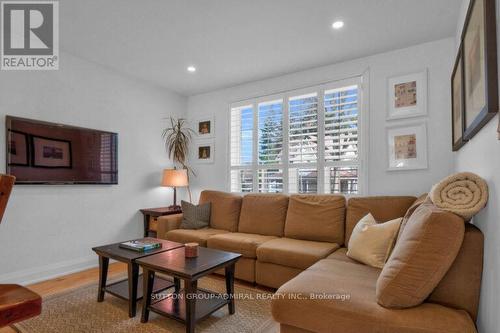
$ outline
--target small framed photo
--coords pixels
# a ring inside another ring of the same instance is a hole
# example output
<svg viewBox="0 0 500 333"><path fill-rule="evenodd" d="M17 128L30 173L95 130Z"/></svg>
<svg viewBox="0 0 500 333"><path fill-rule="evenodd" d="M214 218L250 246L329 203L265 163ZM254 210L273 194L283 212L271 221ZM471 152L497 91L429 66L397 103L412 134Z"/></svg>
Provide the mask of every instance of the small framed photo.
<svg viewBox="0 0 500 333"><path fill-rule="evenodd" d="M213 141L209 141L207 142L200 142L196 144L196 159L198 163L207 163L205 164L213 163L214 161L215 146Z"/></svg>
<svg viewBox="0 0 500 333"><path fill-rule="evenodd" d="M33 166L43 168L72 168L72 147L70 141L36 136L32 136L32 154Z"/></svg>
<svg viewBox="0 0 500 333"><path fill-rule="evenodd" d="M197 119L196 123L195 128L197 135L198 138L213 138L214 136L215 125L214 121L214 117L209 117L205 118L201 118Z"/></svg>
<svg viewBox="0 0 500 333"><path fill-rule="evenodd" d="M7 142L8 146L7 148L8 152L8 165L17 166L29 166L29 155L28 134L18 131L8 130L8 138Z"/></svg>
<svg viewBox="0 0 500 333"><path fill-rule="evenodd" d="M423 116L427 114L427 69L421 72L395 77L388 78L388 112L387 119L389 120Z"/></svg>
<svg viewBox="0 0 500 333"><path fill-rule="evenodd" d="M413 124L389 127L387 129L389 165L388 170L402 170L425 169L428 167L427 154L427 132L425 123L418 124Z"/></svg>

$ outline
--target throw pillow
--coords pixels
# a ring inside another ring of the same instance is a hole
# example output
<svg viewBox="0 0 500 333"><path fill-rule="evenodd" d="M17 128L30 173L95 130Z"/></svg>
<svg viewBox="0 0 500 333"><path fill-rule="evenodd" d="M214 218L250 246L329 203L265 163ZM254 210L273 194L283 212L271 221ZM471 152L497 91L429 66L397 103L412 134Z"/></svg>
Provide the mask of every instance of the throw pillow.
<svg viewBox="0 0 500 333"><path fill-rule="evenodd" d="M181 203L183 214L183 218L179 228L184 229L200 229L208 226L210 221L211 202L199 205L194 205L190 203L185 201L181 201Z"/></svg>
<svg viewBox="0 0 500 333"><path fill-rule="evenodd" d="M406 212L401 223L401 225L396 240L399 239L406 224L411 216L414 212L421 204L426 203L432 203L429 198L427 193L426 193L417 198L415 201Z"/></svg>
<svg viewBox="0 0 500 333"><path fill-rule="evenodd" d="M410 217L397 241L393 251L377 280L376 289L377 302L384 307L393 308L406 308L419 305L428 297L444 276L454 261L462 244L465 229L463 219L454 214L440 209L430 203L424 203L419 206Z"/></svg>
<svg viewBox="0 0 500 333"><path fill-rule="evenodd" d="M398 218L384 223L378 223L370 213L358 222L354 228L349 241L348 246L347 256L351 258L373 267L382 268L390 254L393 247L394 243L402 218Z"/></svg>

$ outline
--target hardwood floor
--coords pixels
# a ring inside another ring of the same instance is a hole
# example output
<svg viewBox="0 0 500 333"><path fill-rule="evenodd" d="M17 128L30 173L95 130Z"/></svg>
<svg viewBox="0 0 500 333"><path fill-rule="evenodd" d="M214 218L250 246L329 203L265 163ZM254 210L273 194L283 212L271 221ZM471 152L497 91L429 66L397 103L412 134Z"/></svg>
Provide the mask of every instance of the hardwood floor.
<svg viewBox="0 0 500 333"><path fill-rule="evenodd" d="M98 268L93 268L84 271L41 282L28 286L28 288L40 294L42 297L78 288L89 284L98 282ZM127 265L122 263L114 263L109 265L108 276L108 281L123 275L127 273ZM270 322L261 333L272 333L279 332L279 325L275 322ZM238 281L239 284L252 286L263 291L272 291L272 289L261 287L256 287L251 284L242 281ZM16 333L15 329L8 327L0 328L0 333ZM222 276L213 275L212 277L224 279Z"/></svg>

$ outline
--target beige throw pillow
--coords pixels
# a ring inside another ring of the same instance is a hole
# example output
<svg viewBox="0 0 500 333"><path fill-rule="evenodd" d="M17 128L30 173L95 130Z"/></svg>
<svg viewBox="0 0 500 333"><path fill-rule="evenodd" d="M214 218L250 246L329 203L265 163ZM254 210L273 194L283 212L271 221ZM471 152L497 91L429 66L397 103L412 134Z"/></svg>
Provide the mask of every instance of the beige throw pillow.
<svg viewBox="0 0 500 333"><path fill-rule="evenodd" d="M348 245L347 256L351 258L373 267L382 268L390 254L402 220L402 218L398 218L384 223L378 223L370 213L358 222L352 232Z"/></svg>

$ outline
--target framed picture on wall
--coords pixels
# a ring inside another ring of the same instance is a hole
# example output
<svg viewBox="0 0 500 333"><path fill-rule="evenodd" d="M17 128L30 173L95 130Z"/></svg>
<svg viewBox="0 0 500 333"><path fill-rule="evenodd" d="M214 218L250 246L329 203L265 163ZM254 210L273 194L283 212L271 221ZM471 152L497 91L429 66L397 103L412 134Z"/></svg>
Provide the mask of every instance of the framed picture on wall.
<svg viewBox="0 0 500 333"><path fill-rule="evenodd" d="M387 118L388 120L423 116L427 114L427 70L417 73L388 78L388 113Z"/></svg>
<svg viewBox="0 0 500 333"><path fill-rule="evenodd" d="M8 154L8 165L17 166L29 166L29 155L28 134L18 131L8 130L7 146Z"/></svg>
<svg viewBox="0 0 500 333"><path fill-rule="evenodd" d="M32 136L32 159L34 167L51 168L72 168L72 149L70 141L36 136Z"/></svg>
<svg viewBox="0 0 500 333"><path fill-rule="evenodd" d="M462 34L464 83L465 106L464 119L465 122L464 137L467 140L471 139L498 111L498 88L497 65L496 34L495 9L495 0L471 0L468 10Z"/></svg>
<svg viewBox="0 0 500 333"><path fill-rule="evenodd" d="M207 117L205 118L200 118L196 120L195 127L196 125L195 129L198 138L213 138L214 136L215 125L214 121L214 117Z"/></svg>
<svg viewBox="0 0 500 333"><path fill-rule="evenodd" d="M213 141L208 141L204 142L198 142L196 145L196 159L197 163L206 163L206 164L214 162L215 146Z"/></svg>
<svg viewBox="0 0 500 333"><path fill-rule="evenodd" d="M416 124L412 124L388 127L387 129L388 149L389 165L388 170L404 170L425 169L428 167L427 156L427 132L425 123L418 123Z"/></svg>
<svg viewBox="0 0 500 333"><path fill-rule="evenodd" d="M460 46L453 70L451 80L452 115L452 150L457 151L464 145L466 141L463 137L464 127L464 96L463 73L463 48Z"/></svg>

